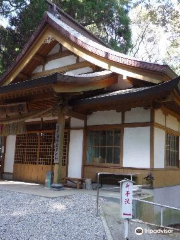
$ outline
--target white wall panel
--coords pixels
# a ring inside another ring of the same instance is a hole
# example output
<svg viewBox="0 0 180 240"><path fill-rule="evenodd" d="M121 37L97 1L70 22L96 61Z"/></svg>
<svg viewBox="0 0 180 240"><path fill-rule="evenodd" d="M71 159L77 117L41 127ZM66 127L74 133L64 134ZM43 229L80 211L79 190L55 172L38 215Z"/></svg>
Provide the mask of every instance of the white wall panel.
<svg viewBox="0 0 180 240"><path fill-rule="evenodd" d="M69 156L68 173L68 177L77 178L81 178L82 163L83 147L83 130L71 130L70 133L70 137L69 152Z"/></svg>
<svg viewBox="0 0 180 240"><path fill-rule="evenodd" d="M48 55L51 55L59 52L60 50L60 44L58 42L51 51L50 51Z"/></svg>
<svg viewBox="0 0 180 240"><path fill-rule="evenodd" d="M142 108L132 108L131 111L129 111L125 112L125 123L143 122L150 122L150 112L149 108L148 110L146 110Z"/></svg>
<svg viewBox="0 0 180 240"><path fill-rule="evenodd" d="M165 154L165 131L157 128L154 128L154 168L164 168Z"/></svg>
<svg viewBox="0 0 180 240"><path fill-rule="evenodd" d="M13 173L14 158L15 156L15 150L16 136L12 135L8 135L10 136L7 136L6 145L5 161L4 168L4 172L7 173Z"/></svg>
<svg viewBox="0 0 180 240"><path fill-rule="evenodd" d="M85 68L81 68L74 70L66 72L65 76L66 75L77 75L82 74L89 73L93 72L92 68L88 67L83 67Z"/></svg>
<svg viewBox="0 0 180 240"><path fill-rule="evenodd" d="M155 122L160 124L164 126L165 126L165 116L163 112L161 112L163 111L159 109L155 111Z"/></svg>
<svg viewBox="0 0 180 240"><path fill-rule="evenodd" d="M136 128L125 128L124 130L124 134L123 153L123 167L145 168L150 168L150 127L138 127Z"/></svg>
<svg viewBox="0 0 180 240"><path fill-rule="evenodd" d="M45 70L50 70L56 68L67 66L73 64L77 63L76 62L77 57L73 55L69 56L53 60L48 62L45 66Z"/></svg>
<svg viewBox="0 0 180 240"><path fill-rule="evenodd" d="M179 131L179 123L176 118L170 115L167 115L166 118L166 127L170 128L176 131Z"/></svg>
<svg viewBox="0 0 180 240"><path fill-rule="evenodd" d="M43 66L41 64L39 67L38 65L32 73L37 73L42 72Z"/></svg>
<svg viewBox="0 0 180 240"><path fill-rule="evenodd" d="M110 111L99 111L92 113L93 114L87 116L87 125L89 126L96 125L113 124L121 124L122 120L121 119L121 115L123 115L119 112L114 111L116 110L112 110Z"/></svg>
<svg viewBox="0 0 180 240"><path fill-rule="evenodd" d="M71 118L71 125L72 129L74 127L84 127L84 121L79 119L73 118Z"/></svg>

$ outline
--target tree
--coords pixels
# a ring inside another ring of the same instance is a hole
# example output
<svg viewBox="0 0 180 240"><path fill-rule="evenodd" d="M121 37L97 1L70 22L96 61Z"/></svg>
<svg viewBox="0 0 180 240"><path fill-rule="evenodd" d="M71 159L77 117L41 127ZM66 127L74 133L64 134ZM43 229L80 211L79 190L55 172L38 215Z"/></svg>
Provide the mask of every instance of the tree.
<svg viewBox="0 0 180 240"><path fill-rule="evenodd" d="M64 0L54 0L52 2L58 5L63 10L89 30L107 43L114 49L126 53L131 44L131 32L129 26L130 21L127 14L129 10L128 0ZM7 68L15 58L32 34L42 18L44 12L48 7L44 0L30 0L30 4L27 0L15 0L7 1L5 0L0 2L0 14L9 18L9 24L10 26L5 29L0 29L1 39L0 54L3 65L3 70L6 70Z"/></svg>
<svg viewBox="0 0 180 240"><path fill-rule="evenodd" d="M169 64L176 73L180 73L180 60L179 56L180 48L180 25L179 21L180 15L180 5L178 1L162 0L157 0L155 1L140 1L136 3L130 12L131 19L132 39L132 47L129 52L129 54L137 58L147 61L161 63Z"/></svg>
<svg viewBox="0 0 180 240"><path fill-rule="evenodd" d="M67 0L54 0L53 2L56 4L90 31L112 47L114 49L126 54L128 50L131 45L131 32L129 27L130 23L130 20L128 16L129 6L130 1L126 0L80 0L73 0L75 1Z"/></svg>
<svg viewBox="0 0 180 240"><path fill-rule="evenodd" d="M26 43L36 28L40 21L44 13L47 9L47 5L45 4L44 0L31 0L31 4L28 4L28 1L22 0L14 0L10 1L2 1L1 6L1 11L4 16L8 17L9 22L9 26L5 28L0 28L1 41L0 48L0 57L2 65L1 66L0 73L6 70L11 64L22 49L22 48Z"/></svg>

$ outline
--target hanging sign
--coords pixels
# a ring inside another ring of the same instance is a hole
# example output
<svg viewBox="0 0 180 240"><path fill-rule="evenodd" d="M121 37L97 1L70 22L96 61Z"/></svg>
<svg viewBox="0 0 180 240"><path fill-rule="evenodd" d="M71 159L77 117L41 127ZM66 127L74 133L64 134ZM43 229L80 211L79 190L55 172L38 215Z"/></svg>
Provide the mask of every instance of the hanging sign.
<svg viewBox="0 0 180 240"><path fill-rule="evenodd" d="M120 188L121 194L121 212L122 218L126 218L127 219L132 218L132 203L133 187L133 182L130 180L124 180L120 182L121 185L120 186L121 190Z"/></svg>
<svg viewBox="0 0 180 240"><path fill-rule="evenodd" d="M21 115L27 113L28 113L27 104L24 102L22 103L9 104L5 105L0 105L0 118L5 118L16 115Z"/></svg>
<svg viewBox="0 0 180 240"><path fill-rule="evenodd" d="M59 147L60 143L59 145L60 139L60 126L57 122L56 124L55 139L55 141L54 146L55 144L54 148L55 146L54 153L54 163L59 163Z"/></svg>

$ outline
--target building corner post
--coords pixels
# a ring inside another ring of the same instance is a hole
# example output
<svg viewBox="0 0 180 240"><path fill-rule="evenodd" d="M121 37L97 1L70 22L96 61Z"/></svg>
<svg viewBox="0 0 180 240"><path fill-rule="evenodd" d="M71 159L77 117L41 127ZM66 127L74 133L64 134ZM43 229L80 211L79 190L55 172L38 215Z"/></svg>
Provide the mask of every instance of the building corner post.
<svg viewBox="0 0 180 240"><path fill-rule="evenodd" d="M65 115L63 111L60 111L58 114L59 133L59 162L57 163L55 163L54 170L54 183L61 183L62 181L62 166L63 150L64 135L65 123Z"/></svg>

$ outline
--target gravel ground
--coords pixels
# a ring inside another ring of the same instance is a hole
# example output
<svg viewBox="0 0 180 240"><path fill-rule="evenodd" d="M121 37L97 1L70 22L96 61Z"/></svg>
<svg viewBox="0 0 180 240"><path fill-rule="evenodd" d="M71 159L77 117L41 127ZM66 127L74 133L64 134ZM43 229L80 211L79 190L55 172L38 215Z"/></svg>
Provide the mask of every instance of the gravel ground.
<svg viewBox="0 0 180 240"><path fill-rule="evenodd" d="M0 190L0 240L51 240L102 240L106 238L103 226L100 217L96 217L96 198L87 194L79 194L71 196L52 198L48 198L2 190Z"/></svg>

